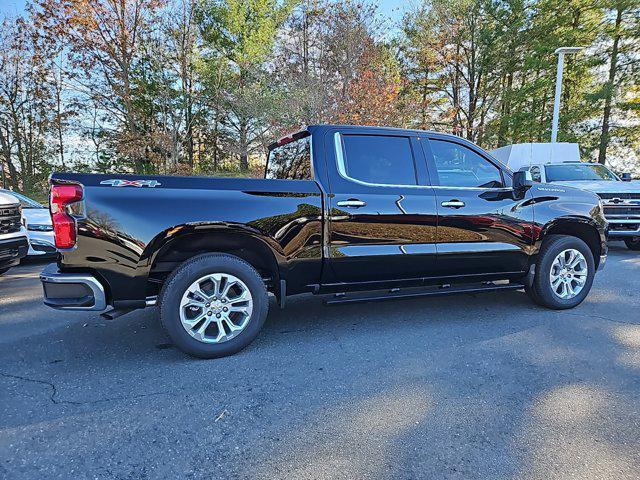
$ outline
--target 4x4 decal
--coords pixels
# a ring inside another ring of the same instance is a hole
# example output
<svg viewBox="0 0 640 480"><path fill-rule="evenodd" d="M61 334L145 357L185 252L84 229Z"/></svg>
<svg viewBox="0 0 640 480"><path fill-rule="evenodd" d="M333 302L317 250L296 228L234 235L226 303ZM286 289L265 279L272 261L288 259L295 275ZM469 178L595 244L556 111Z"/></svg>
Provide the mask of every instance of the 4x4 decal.
<svg viewBox="0 0 640 480"><path fill-rule="evenodd" d="M153 188L162 184L156 180L136 180L114 179L106 180L100 182L101 185L109 185L115 187L125 187L129 186L138 187L149 187Z"/></svg>

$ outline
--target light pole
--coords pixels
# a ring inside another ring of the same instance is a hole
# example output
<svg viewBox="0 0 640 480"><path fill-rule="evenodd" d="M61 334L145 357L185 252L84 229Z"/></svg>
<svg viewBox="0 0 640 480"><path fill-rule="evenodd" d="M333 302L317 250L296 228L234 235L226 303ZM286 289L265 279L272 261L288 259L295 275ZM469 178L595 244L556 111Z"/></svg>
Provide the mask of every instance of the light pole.
<svg viewBox="0 0 640 480"><path fill-rule="evenodd" d="M553 143L557 142L558 127L560 102L562 87L563 68L564 62L564 54L574 54L582 50L584 47L560 47L553 52L558 55L557 73L556 82L554 105L552 126L551 141Z"/></svg>

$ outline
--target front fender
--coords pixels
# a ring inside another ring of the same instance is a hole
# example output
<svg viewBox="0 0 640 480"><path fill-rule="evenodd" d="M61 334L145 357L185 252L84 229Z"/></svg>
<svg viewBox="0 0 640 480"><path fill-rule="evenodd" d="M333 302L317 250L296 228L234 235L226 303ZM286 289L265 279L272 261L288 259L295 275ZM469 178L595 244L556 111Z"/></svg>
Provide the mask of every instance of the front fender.
<svg viewBox="0 0 640 480"><path fill-rule="evenodd" d="M542 187L533 192L535 204L535 229L537 233L532 252L534 256L538 254L543 241L549 234L565 234L577 236L587 242L594 252L595 260L599 261L599 255L606 254L607 248L607 222L598 196L589 192L568 187L553 187L553 189Z"/></svg>

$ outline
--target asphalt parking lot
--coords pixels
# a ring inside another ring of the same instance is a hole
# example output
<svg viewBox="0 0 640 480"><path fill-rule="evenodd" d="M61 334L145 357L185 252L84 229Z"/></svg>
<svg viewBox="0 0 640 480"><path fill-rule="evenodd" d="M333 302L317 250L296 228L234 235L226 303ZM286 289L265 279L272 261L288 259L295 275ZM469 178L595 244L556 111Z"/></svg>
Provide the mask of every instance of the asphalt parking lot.
<svg viewBox="0 0 640 480"><path fill-rule="evenodd" d="M173 348L157 322L155 310L138 311L110 322L95 314L57 312L43 307L37 274L43 265L22 265L0 278L0 479L88 478L131 479L162 478L228 479L239 478L378 478L401 479L438 478L593 478L638 479L640 473L640 255L614 243L606 269L597 276L592 293L580 307L570 311L549 311L532 305L521 291L325 307L317 296L294 297L283 312L274 306L261 335L250 347L235 356L217 360L194 360Z"/></svg>

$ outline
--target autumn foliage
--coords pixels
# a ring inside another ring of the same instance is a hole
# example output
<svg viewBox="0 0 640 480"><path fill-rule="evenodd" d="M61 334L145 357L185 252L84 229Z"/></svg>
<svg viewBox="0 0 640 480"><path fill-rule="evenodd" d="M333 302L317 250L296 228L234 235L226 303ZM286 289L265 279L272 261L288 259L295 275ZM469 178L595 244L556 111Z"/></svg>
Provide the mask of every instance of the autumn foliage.
<svg viewBox="0 0 640 480"><path fill-rule="evenodd" d="M392 125L400 126L405 124L409 113L402 110L401 94L403 86L403 82L398 66L383 48L371 45L358 63L358 73L348 84L337 118L340 123L360 125L375 125L379 126Z"/></svg>
<svg viewBox="0 0 640 480"><path fill-rule="evenodd" d="M488 148L510 143L548 141L552 113L556 66L555 48L568 44L589 47L566 61L559 139L580 142L583 156L609 162L615 167L640 174L638 97L640 45L640 8L637 1L553 0L510 1L478 0L438 0L406 2L394 22L380 12L375 0L29 0L22 16L4 18L0 35L0 161L3 186L42 194L51 170L214 175L259 174L267 145L283 134L313 123L343 123L433 129L463 136Z"/></svg>

